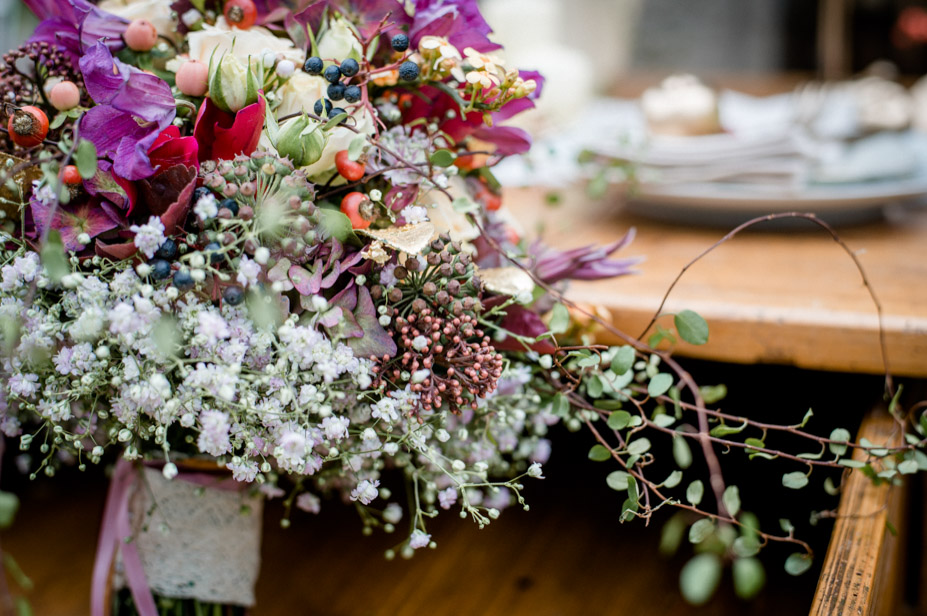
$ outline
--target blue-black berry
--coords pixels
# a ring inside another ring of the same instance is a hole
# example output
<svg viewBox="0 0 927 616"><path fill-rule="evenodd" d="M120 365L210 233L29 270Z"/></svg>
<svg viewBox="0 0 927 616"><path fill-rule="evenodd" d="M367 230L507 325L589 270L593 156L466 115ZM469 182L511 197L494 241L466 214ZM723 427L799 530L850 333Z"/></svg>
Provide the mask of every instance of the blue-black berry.
<svg viewBox="0 0 927 616"><path fill-rule="evenodd" d="M185 291L193 288L194 282L190 272L186 270L179 270L173 274L173 283L180 291Z"/></svg>
<svg viewBox="0 0 927 616"><path fill-rule="evenodd" d="M419 77L420 70L417 64L412 61L404 61L399 68L399 78L404 81L414 81Z"/></svg>
<svg viewBox="0 0 927 616"><path fill-rule="evenodd" d="M207 187L202 186L195 189L193 193L193 202L194 204L199 201L202 197L209 195L211 192Z"/></svg>
<svg viewBox="0 0 927 616"><path fill-rule="evenodd" d="M171 261L177 258L179 251L176 242L171 239L166 239L164 243L157 250L153 256L157 259L161 259Z"/></svg>
<svg viewBox="0 0 927 616"><path fill-rule="evenodd" d="M149 264L151 268L151 277L156 280L162 280L168 278L171 273L171 268L170 263L166 260L158 258L151 261Z"/></svg>
<svg viewBox="0 0 927 616"><path fill-rule="evenodd" d="M340 68L336 65L332 65L325 69L324 74L324 78L331 83L337 83L340 79L342 75Z"/></svg>
<svg viewBox="0 0 927 616"><path fill-rule="evenodd" d="M224 301L233 306L241 304L245 296L244 292L239 286L231 286L224 289L223 296Z"/></svg>
<svg viewBox="0 0 927 616"><path fill-rule="evenodd" d="M333 83L328 86L327 91L327 96L330 100L335 101L342 100L345 96L345 91L346 89L344 85L340 83Z"/></svg>
<svg viewBox="0 0 927 616"><path fill-rule="evenodd" d="M328 112L328 116L329 118L333 118L341 114L345 114L346 113L345 109L338 107L334 107ZM341 121L343 122L343 118Z"/></svg>
<svg viewBox="0 0 927 616"><path fill-rule="evenodd" d="M224 255L220 252L221 248L220 244L216 242L209 242L205 247L205 251L209 254L210 262L213 264L221 263L224 259Z"/></svg>
<svg viewBox="0 0 927 616"><path fill-rule="evenodd" d="M308 73L314 75L318 75L322 73L324 65L323 61L320 57L313 56L306 60L303 66L303 70Z"/></svg>
<svg viewBox="0 0 927 616"><path fill-rule="evenodd" d="M330 115L333 106L330 100L324 99L326 100L320 99L315 102L313 109L316 116L322 116L324 111L326 115Z"/></svg>
<svg viewBox="0 0 927 616"><path fill-rule="evenodd" d="M340 67L341 73L345 76L349 77L353 76L357 74L359 70L359 65L357 61L352 58L348 58L341 62Z"/></svg>
<svg viewBox="0 0 927 616"><path fill-rule="evenodd" d="M391 40L391 45L392 49L398 52L403 52L408 49L410 42L408 36L404 34L398 34L393 36Z"/></svg>
<svg viewBox="0 0 927 616"><path fill-rule="evenodd" d="M230 198L226 198L219 202L219 208L225 208L231 211L232 215L237 215L239 209L239 205L235 200Z"/></svg>
<svg viewBox="0 0 927 616"><path fill-rule="evenodd" d="M356 85L351 85L344 89L344 99L349 103L356 103L360 101L362 96L361 88Z"/></svg>

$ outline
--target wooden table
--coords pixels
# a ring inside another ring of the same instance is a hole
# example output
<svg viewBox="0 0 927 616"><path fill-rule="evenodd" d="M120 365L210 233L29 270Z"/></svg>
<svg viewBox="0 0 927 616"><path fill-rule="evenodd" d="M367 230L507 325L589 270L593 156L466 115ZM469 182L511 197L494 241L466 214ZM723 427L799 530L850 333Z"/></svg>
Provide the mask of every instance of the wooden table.
<svg viewBox="0 0 927 616"><path fill-rule="evenodd" d="M763 231L763 226L730 240L691 268L683 277L666 303L664 314L693 309L707 319L711 333L708 345L694 346L680 342L676 354L726 362L791 364L805 368L877 374L885 372L879 345L879 322L875 307L851 259L827 233L809 222L793 232ZM529 234L540 224L549 243L560 248L613 241L633 226L637 231L636 239L621 255L644 255L639 274L606 281L576 283L569 289L571 299L608 309L614 324L629 335L640 336L670 284L683 267L724 235L727 229L662 224L623 213L621 195L615 191L598 202L586 197L582 186L560 191L562 202L556 206L545 205L543 189L511 189L505 196L519 222ZM893 374L927 377L927 210L901 212L891 220L839 230L840 236L856 252L881 303L889 368ZM671 319L665 317L659 322L671 326Z"/></svg>

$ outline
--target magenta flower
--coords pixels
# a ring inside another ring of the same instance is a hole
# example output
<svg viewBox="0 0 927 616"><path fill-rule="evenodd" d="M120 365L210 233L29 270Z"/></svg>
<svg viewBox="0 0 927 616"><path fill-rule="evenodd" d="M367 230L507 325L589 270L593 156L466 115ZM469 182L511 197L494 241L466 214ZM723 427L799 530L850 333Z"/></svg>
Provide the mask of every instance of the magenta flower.
<svg viewBox="0 0 927 616"><path fill-rule="evenodd" d="M641 257L610 260L609 256L632 241L636 231L632 228L620 239L610 244L603 246L590 245L563 252L558 251L537 241L531 246L531 251L535 256L533 270L540 279L549 284L553 284L562 280L593 280L616 277L634 272L633 266L641 262Z"/></svg>
<svg viewBox="0 0 927 616"><path fill-rule="evenodd" d="M29 42L47 42L68 52L75 64L87 48L101 40L111 51L118 51L124 47L122 36L127 24L126 20L101 10L86 0L24 0L25 3L42 22L37 27Z"/></svg>
<svg viewBox="0 0 927 616"><path fill-rule="evenodd" d="M251 155L257 147L265 119L266 105L264 97L260 96L257 102L247 106L233 114L220 110L208 97L201 104L194 127L194 135L198 144L198 157L201 162L208 160L233 160L238 154Z"/></svg>
<svg viewBox="0 0 927 616"><path fill-rule="evenodd" d="M161 79L115 59L108 48L101 42L96 42L79 61L88 93L97 104L85 113L80 124L80 136L92 141L96 147L99 156L113 160L113 170L118 176L131 180L143 179L155 173L147 153L163 130L170 126L176 112L175 102L169 85Z"/></svg>
<svg viewBox="0 0 927 616"><path fill-rule="evenodd" d="M49 228L55 229L60 232L64 248L69 251L78 252L85 248L85 244L78 242L79 235L84 234L91 238L116 228L118 223L100 203L98 199L90 199L78 204L58 205L46 202L33 196L30 202L32 215L36 228L37 234L42 237Z"/></svg>

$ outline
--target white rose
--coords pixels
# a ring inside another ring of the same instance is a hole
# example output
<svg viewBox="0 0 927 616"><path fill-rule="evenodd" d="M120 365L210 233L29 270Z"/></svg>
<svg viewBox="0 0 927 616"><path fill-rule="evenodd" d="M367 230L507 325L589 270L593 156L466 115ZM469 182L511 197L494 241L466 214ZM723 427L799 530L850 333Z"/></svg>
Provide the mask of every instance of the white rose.
<svg viewBox="0 0 927 616"><path fill-rule="evenodd" d="M283 117L304 111L309 113L313 113L313 108L316 101L326 96L328 83L323 77L310 75L302 71L298 71L276 92L282 102L276 110L277 118Z"/></svg>
<svg viewBox="0 0 927 616"><path fill-rule="evenodd" d="M362 48L356 36L349 23L343 19L339 18L330 21L328 29L323 34L317 43L319 56L324 59L334 59L340 61L350 57L360 60L362 52Z"/></svg>
<svg viewBox="0 0 927 616"><path fill-rule="evenodd" d="M219 17L215 26L204 25L202 30L191 32L187 35L190 59L198 60L207 64L215 51L216 58L229 51L240 60L247 61L248 57L261 58L264 51L269 50L274 53L279 53L299 66L305 61L305 54L301 49L297 49L290 40L274 36L270 30L259 26L253 26L247 30L231 29L223 17Z"/></svg>
<svg viewBox="0 0 927 616"><path fill-rule="evenodd" d="M159 34L177 38L177 27L171 16L171 3L160 0L102 0L97 7L102 10L130 21L136 19L146 19L153 25Z"/></svg>

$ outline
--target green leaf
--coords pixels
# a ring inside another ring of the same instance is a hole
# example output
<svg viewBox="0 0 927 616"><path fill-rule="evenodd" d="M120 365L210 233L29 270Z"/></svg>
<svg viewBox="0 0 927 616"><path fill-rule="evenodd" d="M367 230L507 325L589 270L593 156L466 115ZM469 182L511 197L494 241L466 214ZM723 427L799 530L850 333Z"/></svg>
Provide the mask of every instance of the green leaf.
<svg viewBox="0 0 927 616"><path fill-rule="evenodd" d="M726 397L727 393L726 385L722 384L719 384L714 386L703 386L699 388L699 390L705 404L713 404L720 401Z"/></svg>
<svg viewBox="0 0 927 616"><path fill-rule="evenodd" d="M340 124L350 115L346 112L343 113L340 113L335 116L331 118L322 126L322 130L329 130Z"/></svg>
<svg viewBox="0 0 927 616"><path fill-rule="evenodd" d="M651 447L651 442L646 438L639 438L629 443L627 447L628 453L632 455L641 455L647 452Z"/></svg>
<svg viewBox="0 0 927 616"><path fill-rule="evenodd" d="M797 426L800 428L804 428L810 419L813 415L813 411L810 407L804 416L802 422Z"/></svg>
<svg viewBox="0 0 927 616"><path fill-rule="evenodd" d="M454 153L446 149L440 149L431 154L430 161L434 166L445 168L450 166L454 163L456 156Z"/></svg>
<svg viewBox="0 0 927 616"><path fill-rule="evenodd" d="M357 161L363 153L365 147L367 142L367 139L365 135L357 135L350 143L348 149L348 156L350 160Z"/></svg>
<svg viewBox="0 0 927 616"><path fill-rule="evenodd" d="M0 490L0 529L8 529L12 524L19 506L19 498L13 493Z"/></svg>
<svg viewBox="0 0 927 616"><path fill-rule="evenodd" d="M683 473L678 470L673 470L669 476L662 484L667 488L673 488L677 486L681 481L683 477Z"/></svg>
<svg viewBox="0 0 927 616"><path fill-rule="evenodd" d="M732 570L735 592L741 599L748 600L756 596L758 592L762 589L765 583L765 572L763 566L760 561L755 558L739 558L734 561Z"/></svg>
<svg viewBox="0 0 927 616"><path fill-rule="evenodd" d="M561 334L565 332L569 326L570 320L570 316L566 307L562 304L558 303L553 307L549 324L550 331L554 334Z"/></svg>
<svg viewBox="0 0 927 616"><path fill-rule="evenodd" d="M317 210L320 216L318 228L322 231L326 238L334 238L343 243L350 241L354 243L360 242L354 233L350 219L343 213L339 210L331 209L327 207L321 207Z"/></svg>
<svg viewBox="0 0 927 616"><path fill-rule="evenodd" d="M661 413L653 418L653 422L659 427L666 428L672 425L675 421L675 417L671 415L665 413Z"/></svg>
<svg viewBox="0 0 927 616"><path fill-rule="evenodd" d="M812 560L811 555L799 553L793 553L786 559L784 567L787 573L794 576L798 576L806 572L812 566Z"/></svg>
<svg viewBox="0 0 927 616"><path fill-rule="evenodd" d="M62 126L64 122L69 118L68 114L64 112L58 112L52 120L49 125L49 130L54 130Z"/></svg>
<svg viewBox="0 0 927 616"><path fill-rule="evenodd" d="M59 231L55 229L51 229L48 233L46 241L41 250L41 261L48 273L49 277L53 282L58 283L66 275L70 272L70 267L65 252L61 236Z"/></svg>
<svg viewBox="0 0 927 616"><path fill-rule="evenodd" d="M595 374L588 376L585 380L586 388L586 392L592 399L600 398L603 393L603 384L601 379L596 375Z"/></svg>
<svg viewBox="0 0 927 616"><path fill-rule="evenodd" d="M87 139L80 139L74 156L76 165L80 175L83 179L90 179L95 175L97 168L97 153L95 145Z"/></svg>
<svg viewBox="0 0 927 616"><path fill-rule="evenodd" d="M848 430L841 428L836 428L830 433L830 440L847 442L851 439L851 435ZM836 443L830 443L829 448L832 453L838 456L845 454L848 445Z"/></svg>
<svg viewBox="0 0 927 616"><path fill-rule="evenodd" d="M24 597L16 597L15 602L17 616L33 616L34 613L32 609L31 605L28 600Z"/></svg>
<svg viewBox="0 0 927 616"><path fill-rule="evenodd" d="M832 496L836 496L840 494L840 488L836 487L831 477L826 477L824 483L824 489L826 493Z"/></svg>
<svg viewBox="0 0 927 616"><path fill-rule="evenodd" d="M745 420L741 426L730 426L725 424L721 424L711 429L710 434L711 436L722 437L734 434L738 434L747 428L748 424Z"/></svg>
<svg viewBox="0 0 927 616"><path fill-rule="evenodd" d="M463 214L474 212L478 212L480 209L479 205L471 199L465 196L455 198L452 204L452 208L457 212Z"/></svg>
<svg viewBox="0 0 927 616"><path fill-rule="evenodd" d="M632 416L626 411L620 410L611 413L607 420L608 427L613 430L620 430L628 426Z"/></svg>
<svg viewBox="0 0 927 616"><path fill-rule="evenodd" d="M842 458L837 461L840 465L850 468L857 469L865 467L866 465L864 462L846 458Z"/></svg>
<svg viewBox="0 0 927 616"><path fill-rule="evenodd" d="M783 474L782 481L783 486L793 489L800 489L806 486L809 482L808 477L803 473L799 471Z"/></svg>
<svg viewBox="0 0 927 616"><path fill-rule="evenodd" d="M687 441L687 439L680 434L676 434L673 438L673 455L677 465L682 469L686 469L691 466L693 459L691 449Z"/></svg>
<svg viewBox="0 0 927 616"><path fill-rule="evenodd" d="M721 579L722 567L720 558L715 553L702 553L689 560L680 572L680 589L686 601L693 605L703 605L711 598L718 586Z"/></svg>
<svg viewBox="0 0 927 616"><path fill-rule="evenodd" d="M686 499L691 505L696 506L700 503L704 495L704 486L701 480L695 480L689 484L686 494Z"/></svg>
<svg viewBox="0 0 927 616"><path fill-rule="evenodd" d="M618 491L624 491L628 489L630 475L627 472L618 470L610 473L606 478L607 485L612 489Z"/></svg>
<svg viewBox="0 0 927 616"><path fill-rule="evenodd" d="M648 395L651 397L656 397L662 395L668 391L673 384L674 379L672 375L665 373L657 373L650 381L648 385Z"/></svg>
<svg viewBox="0 0 927 616"><path fill-rule="evenodd" d="M588 454L588 459L595 461L604 461L610 458L611 454L609 450L605 447L600 444L595 444L590 450Z"/></svg>
<svg viewBox="0 0 927 616"><path fill-rule="evenodd" d="M918 465L919 470L923 471L927 471L927 454L919 450L914 450L914 458Z"/></svg>
<svg viewBox="0 0 927 616"><path fill-rule="evenodd" d="M675 514L666 522L661 530L661 537L659 547L660 553L665 556L670 556L676 553L680 545L685 534L686 524L682 515Z"/></svg>
<svg viewBox="0 0 927 616"><path fill-rule="evenodd" d="M695 522L689 529L688 538L691 544L698 544L702 542L714 532L715 528L714 522L710 519L706 518L702 518Z"/></svg>
<svg viewBox="0 0 927 616"><path fill-rule="evenodd" d="M783 532L791 534L795 529L794 525L786 518L779 519L780 527Z"/></svg>
<svg viewBox="0 0 927 616"><path fill-rule="evenodd" d="M917 473L919 469L917 461L913 459L905 460L898 464L897 469L901 474L912 474Z"/></svg>
<svg viewBox="0 0 927 616"><path fill-rule="evenodd" d="M693 311L689 310L684 310L674 316L674 322L677 331L682 339L691 344L696 345L702 345L708 343L709 331L707 322L699 315Z"/></svg>
<svg viewBox="0 0 927 616"><path fill-rule="evenodd" d="M722 500L724 505L731 517L735 517L739 511L741 506L741 502L739 494L739 490L737 486L728 486L723 493Z"/></svg>
<svg viewBox="0 0 927 616"><path fill-rule="evenodd" d="M566 396L559 391L553 398L551 412L554 416L561 417L565 417L569 414L570 406L569 402Z"/></svg>
<svg viewBox="0 0 927 616"><path fill-rule="evenodd" d="M610 367L611 371L620 376L632 369L635 357L634 349L630 346L625 345L617 349L613 357Z"/></svg>
<svg viewBox="0 0 927 616"><path fill-rule="evenodd" d="M741 536L736 538L732 546L732 550L736 556L743 558L751 557L757 554L760 548L759 540L754 536Z"/></svg>

